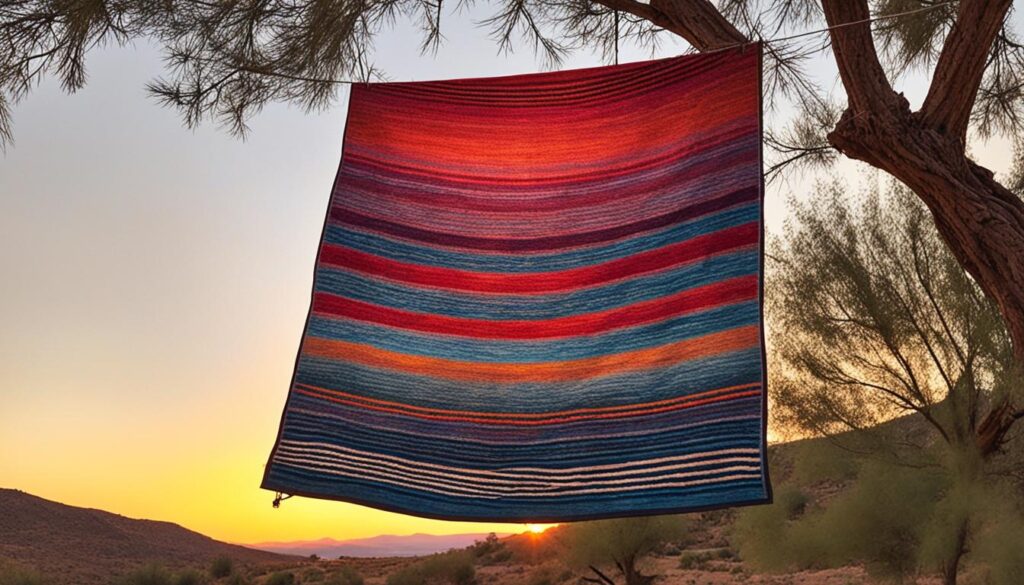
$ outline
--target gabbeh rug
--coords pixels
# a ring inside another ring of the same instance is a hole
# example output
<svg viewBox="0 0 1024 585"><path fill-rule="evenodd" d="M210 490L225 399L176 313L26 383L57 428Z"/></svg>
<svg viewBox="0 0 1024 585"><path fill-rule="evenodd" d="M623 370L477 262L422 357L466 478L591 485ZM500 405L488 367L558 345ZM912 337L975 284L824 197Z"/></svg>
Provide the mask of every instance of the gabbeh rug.
<svg viewBox="0 0 1024 585"><path fill-rule="evenodd" d="M771 500L765 457L765 366L762 331L762 200L760 50L751 46L712 53L590 69L485 79L352 85L343 150L315 266L313 298L276 444L266 469L263 488L289 494L341 500L409 514L444 519L539 522L691 511Z"/></svg>

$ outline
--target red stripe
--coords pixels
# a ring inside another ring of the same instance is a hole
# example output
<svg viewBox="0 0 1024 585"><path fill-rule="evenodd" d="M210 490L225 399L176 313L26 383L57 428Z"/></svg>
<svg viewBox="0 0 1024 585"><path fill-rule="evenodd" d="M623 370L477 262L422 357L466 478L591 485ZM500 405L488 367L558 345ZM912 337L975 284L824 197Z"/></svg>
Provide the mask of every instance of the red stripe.
<svg viewBox="0 0 1024 585"><path fill-rule="evenodd" d="M579 336L663 320L670 317L699 310L756 298L758 291L758 277L744 276L682 291L677 294L604 311L544 320L490 320L454 317L413 312L376 305L325 293L316 293L314 301L314 312L320 316L342 317L394 327L430 333L492 339L536 339Z"/></svg>
<svg viewBox="0 0 1024 585"><path fill-rule="evenodd" d="M341 246L330 244L323 244L320 257L321 264L344 268L396 281L450 290L461 290L483 293L540 294L584 288L664 269L757 243L759 236L759 226L756 221L729 228L657 249L595 265L561 271L518 274L475 272L395 261Z"/></svg>
<svg viewBox="0 0 1024 585"><path fill-rule="evenodd" d="M692 402L714 396L761 388L761 381L709 390L650 402L543 412L508 412L459 410L425 407L363 396L307 384L297 383L296 388L349 401L352 405L376 406L408 411L413 414L420 413L449 416L462 415L483 418L536 420L541 419L560 418L573 415L590 415L602 413L619 413L639 411L646 412L653 408Z"/></svg>

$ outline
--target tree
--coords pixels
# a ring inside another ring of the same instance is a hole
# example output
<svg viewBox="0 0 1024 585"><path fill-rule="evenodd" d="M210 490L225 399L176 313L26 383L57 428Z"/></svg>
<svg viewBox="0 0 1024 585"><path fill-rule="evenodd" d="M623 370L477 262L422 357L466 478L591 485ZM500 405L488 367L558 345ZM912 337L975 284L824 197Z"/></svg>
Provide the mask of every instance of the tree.
<svg viewBox="0 0 1024 585"><path fill-rule="evenodd" d="M802 27L827 23L831 42L824 45L770 44L765 47L768 99L794 99L802 110L790 129L769 132L767 142L778 154L777 172L793 163L830 162L839 153L885 171L909 187L927 207L945 244L1000 312L1013 343L1016 361L1024 364L1024 201L966 154L970 126L982 137L998 134L1024 141L1024 46L1006 22L1013 0L819 0L721 0L720 7L704 0L493 0L494 15L485 21L502 49L511 49L520 36L550 62L557 63L569 50L594 45L610 56L620 38L651 46L664 34L677 34L699 51L715 50ZM165 46L167 75L150 83L149 91L164 103L180 110L189 127L213 118L242 134L246 119L269 101L285 101L316 109L331 103L342 79L369 79L378 74L369 57L374 36L400 18L412 19L422 27L425 52L440 44L442 15L465 2L444 5L442 0L242 0L0 0L0 137L9 136L9 103L22 98L43 74L55 73L69 92L84 86L86 52L97 45L148 37ZM828 102L801 67L810 54L832 52L847 96L845 110ZM933 70L926 100L916 112L890 82L915 68ZM1018 404L993 402L980 428L998 437L1014 422ZM908 14L871 26L868 18Z"/></svg>
<svg viewBox="0 0 1024 585"><path fill-rule="evenodd" d="M608 565L613 565L618 574L622 576L625 585L650 585L655 577L641 573L641 560L665 543L680 539L685 534L685 520L678 516L649 516L595 521L570 524L565 527L565 535L570 565L588 570L592 576L583 577L584 581L601 585L617 585L608 575Z"/></svg>
<svg viewBox="0 0 1024 585"><path fill-rule="evenodd" d="M1024 418L1024 412L1013 412L1009 424L994 425L986 415L994 404L1007 404L1021 400L1021 366L1014 360L1010 337L996 307L947 250L928 218L926 209L906 188L897 186L889 198L869 193L860 209L851 209L842 186L825 187L813 206L796 204L796 223L783 240L772 243L769 304L776 375L770 386L780 427L811 435L823 435L854 451L880 456L902 466L940 468L950 477L951 490L964 496L946 497L945 502L965 502L1009 463L1002 456L1015 421ZM950 504L943 509L946 520L933 530L948 534L939 554L946 583L955 584L961 557L968 548L972 523L970 509Z"/></svg>

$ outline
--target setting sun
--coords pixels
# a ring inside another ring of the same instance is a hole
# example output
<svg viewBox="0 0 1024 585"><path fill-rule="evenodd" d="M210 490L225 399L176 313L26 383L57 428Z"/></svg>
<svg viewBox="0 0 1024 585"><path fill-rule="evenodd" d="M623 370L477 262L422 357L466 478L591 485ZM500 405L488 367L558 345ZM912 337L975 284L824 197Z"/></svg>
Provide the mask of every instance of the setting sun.
<svg viewBox="0 0 1024 585"><path fill-rule="evenodd" d="M534 534L539 534L543 533L546 529L550 527L550 525L536 524L527 524L526 527L528 532Z"/></svg>

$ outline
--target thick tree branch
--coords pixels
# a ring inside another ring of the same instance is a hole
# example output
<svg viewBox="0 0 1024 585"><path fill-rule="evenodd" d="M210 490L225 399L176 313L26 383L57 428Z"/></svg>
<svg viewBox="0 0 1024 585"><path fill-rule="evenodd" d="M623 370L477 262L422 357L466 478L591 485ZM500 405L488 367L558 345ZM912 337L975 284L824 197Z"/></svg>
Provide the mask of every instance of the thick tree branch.
<svg viewBox="0 0 1024 585"><path fill-rule="evenodd" d="M726 19L722 15L709 0L652 0L649 4L631 0L594 0L599 4L615 10L629 13L644 19L683 38L700 51L704 51L748 42L747 38Z"/></svg>
<svg viewBox="0 0 1024 585"><path fill-rule="evenodd" d="M681 37L686 38L686 31L676 24L674 20L650 4L639 2L635 0L595 0L596 3L611 9L625 12L646 20L661 28L671 32Z"/></svg>
<svg viewBox="0 0 1024 585"><path fill-rule="evenodd" d="M828 25L834 27L830 31L833 49L842 81L847 93L849 108L855 116L872 112L889 110L898 98L890 85L876 51L872 35L870 21L855 25L839 26L848 23L870 19L870 11L866 0L823 0L822 5Z"/></svg>
<svg viewBox="0 0 1024 585"><path fill-rule="evenodd" d="M748 42L748 38L721 14L710 0L651 0L651 6L668 17L676 26L673 30L701 52Z"/></svg>
<svg viewBox="0 0 1024 585"><path fill-rule="evenodd" d="M965 145L970 116L986 67L986 63L993 42L1001 29L1012 0L963 0L960 4L958 16L954 27L946 39L938 61L930 88L921 110L922 121L936 130L957 138Z"/></svg>

